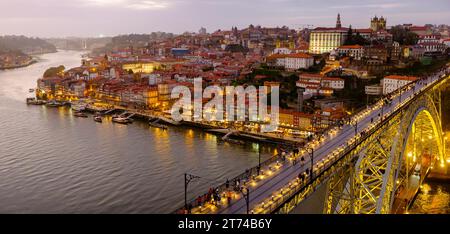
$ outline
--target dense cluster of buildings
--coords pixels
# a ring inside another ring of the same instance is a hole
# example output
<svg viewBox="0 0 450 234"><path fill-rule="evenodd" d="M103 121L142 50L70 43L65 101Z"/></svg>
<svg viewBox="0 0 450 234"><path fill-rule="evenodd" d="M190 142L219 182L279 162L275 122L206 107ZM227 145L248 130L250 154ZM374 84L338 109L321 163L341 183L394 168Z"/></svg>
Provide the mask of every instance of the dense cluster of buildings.
<svg viewBox="0 0 450 234"><path fill-rule="evenodd" d="M343 101L331 99L335 93L345 89L345 79L327 73L336 68L370 72L370 67L385 66L394 62L400 64L406 59L418 59L429 54L443 53L450 45L448 26L424 26L402 25L420 37L416 45L401 45L395 41L387 26L385 17L375 17L371 19L370 28L353 29L342 26L340 15L338 15L336 26L331 28L319 27L311 30L305 29L299 31L283 27L269 28L251 25L244 29L219 30L208 34L205 28L201 28L198 33L188 33L159 40L146 41L136 46L131 45L115 47L102 55L83 60L81 66L69 69L60 75L38 79L37 95L41 98L70 100L84 98L90 98L106 105L118 105L130 108L168 111L175 100L171 99L170 93L174 87L181 85L193 88L194 79L201 78L204 86L211 85L226 86L245 78L263 63L297 75L298 107L281 110L280 122L284 127L308 129L323 125L323 119L317 118L317 114L337 121L345 116ZM381 85L365 87L370 94L387 94L414 78L393 76L384 78ZM314 109L319 111L305 111L302 102L313 97L325 97L325 100L316 100ZM349 32L365 40L366 44L348 44ZM313 73L309 70L325 60L327 65L320 73ZM267 78L267 76L254 76L254 79ZM8 59L0 56L0 64Z"/></svg>

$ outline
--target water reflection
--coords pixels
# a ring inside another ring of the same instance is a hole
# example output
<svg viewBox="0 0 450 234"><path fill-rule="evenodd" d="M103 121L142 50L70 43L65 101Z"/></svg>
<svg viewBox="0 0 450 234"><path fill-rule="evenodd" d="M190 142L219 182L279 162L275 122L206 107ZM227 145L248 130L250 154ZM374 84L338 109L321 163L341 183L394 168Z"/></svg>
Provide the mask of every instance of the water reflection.
<svg viewBox="0 0 450 234"><path fill-rule="evenodd" d="M441 182L433 181L426 181L422 186L421 190L409 212L412 213L438 214L446 214L450 213L450 184Z"/></svg>
<svg viewBox="0 0 450 234"><path fill-rule="evenodd" d="M219 137L199 130L180 127L171 127L166 131L149 127L147 123L138 121L130 125L113 124L110 118L105 118L103 123L94 122L91 118L75 118L69 108L50 108L43 106L26 106L25 99L28 95L28 89L35 86L36 80L48 67L63 64L67 67L79 65L81 53L65 51L54 54L44 55L40 63L21 69L0 72L0 119L0 188L0 213L168 213L182 205L184 196L183 173L188 172L197 174L205 178L189 186L189 199L207 190L211 186L239 174L258 163L258 151L253 149L252 143L237 145L221 142ZM262 160L272 156L274 148L270 146L262 146Z"/></svg>

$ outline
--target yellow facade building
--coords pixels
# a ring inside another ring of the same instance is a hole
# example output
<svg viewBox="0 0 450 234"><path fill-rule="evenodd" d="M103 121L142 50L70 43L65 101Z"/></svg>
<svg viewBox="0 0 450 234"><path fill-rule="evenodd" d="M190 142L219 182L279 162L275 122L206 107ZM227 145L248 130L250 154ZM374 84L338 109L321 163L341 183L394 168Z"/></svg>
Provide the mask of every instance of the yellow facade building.
<svg viewBox="0 0 450 234"><path fill-rule="evenodd" d="M160 103L159 104L158 95L158 91L157 87L153 87L155 88L151 88L144 90L144 91L143 95L146 103L146 106L150 108L158 107Z"/></svg>
<svg viewBox="0 0 450 234"><path fill-rule="evenodd" d="M314 54L319 54L328 53L337 48L343 45L347 37L348 29L341 27L340 15L339 15L336 23L336 27L332 28L319 27L311 31L309 49L309 53Z"/></svg>
<svg viewBox="0 0 450 234"><path fill-rule="evenodd" d="M160 63L154 62L139 62L135 63L127 63L122 65L122 69L126 71L132 70L134 74L135 73L152 73L154 70L159 68L160 67Z"/></svg>
<svg viewBox="0 0 450 234"><path fill-rule="evenodd" d="M309 53L314 54L319 54L328 53L343 45L347 37L348 29L342 28L317 28L312 31L310 36Z"/></svg>

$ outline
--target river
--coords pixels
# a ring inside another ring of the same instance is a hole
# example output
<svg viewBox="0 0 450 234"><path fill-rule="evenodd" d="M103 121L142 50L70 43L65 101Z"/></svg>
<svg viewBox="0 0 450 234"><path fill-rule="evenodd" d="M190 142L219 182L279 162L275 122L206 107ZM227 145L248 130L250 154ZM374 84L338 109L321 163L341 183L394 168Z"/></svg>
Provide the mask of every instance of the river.
<svg viewBox="0 0 450 234"><path fill-rule="evenodd" d="M434 181L425 179L421 189L409 211L409 213L416 214L450 214L450 185L448 182Z"/></svg>
<svg viewBox="0 0 450 234"><path fill-rule="evenodd" d="M139 121L128 126L114 124L109 121L97 123L90 118L84 119L74 118L69 108L48 108L44 106L26 106L25 98L32 95L27 90L36 86L36 81L48 67L62 65L68 68L79 66L82 52L61 51L57 53L39 56L39 62L28 67L12 70L0 71L0 213L169 213L184 204L184 173L188 172L203 177L189 184L188 198L192 198L202 192L206 192L209 187L222 182L239 174L258 163L258 145L253 143L242 145L232 145L218 141L218 137L196 129L177 127L171 127L166 131L151 128L145 123ZM275 152L272 146L262 146L262 160L269 157Z"/></svg>

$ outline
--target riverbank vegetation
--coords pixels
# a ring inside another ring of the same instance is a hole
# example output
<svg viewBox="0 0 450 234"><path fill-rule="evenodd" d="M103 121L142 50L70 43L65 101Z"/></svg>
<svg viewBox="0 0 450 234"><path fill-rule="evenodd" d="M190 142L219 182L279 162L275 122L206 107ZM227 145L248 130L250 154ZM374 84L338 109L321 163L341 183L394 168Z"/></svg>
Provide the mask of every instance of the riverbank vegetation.
<svg viewBox="0 0 450 234"><path fill-rule="evenodd" d="M38 38L33 38L22 36L6 35L8 36L0 36L0 51L7 52L16 51L20 51L26 54L34 54L51 53L57 51L55 46L49 43L42 39Z"/></svg>

